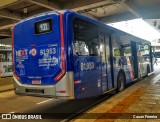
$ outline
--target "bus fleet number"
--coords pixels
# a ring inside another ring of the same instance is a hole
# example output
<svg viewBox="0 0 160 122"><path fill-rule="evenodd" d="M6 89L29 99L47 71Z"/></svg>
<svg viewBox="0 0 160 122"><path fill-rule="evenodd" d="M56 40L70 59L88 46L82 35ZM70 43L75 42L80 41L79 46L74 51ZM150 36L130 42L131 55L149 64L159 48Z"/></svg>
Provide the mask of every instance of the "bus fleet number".
<svg viewBox="0 0 160 122"><path fill-rule="evenodd" d="M41 49L40 51L40 55L51 54L56 54L56 48L48 48L46 49Z"/></svg>
<svg viewBox="0 0 160 122"><path fill-rule="evenodd" d="M94 67L94 62L88 62L84 63L81 63L81 68L82 72L84 70L90 70L94 69L95 65Z"/></svg>

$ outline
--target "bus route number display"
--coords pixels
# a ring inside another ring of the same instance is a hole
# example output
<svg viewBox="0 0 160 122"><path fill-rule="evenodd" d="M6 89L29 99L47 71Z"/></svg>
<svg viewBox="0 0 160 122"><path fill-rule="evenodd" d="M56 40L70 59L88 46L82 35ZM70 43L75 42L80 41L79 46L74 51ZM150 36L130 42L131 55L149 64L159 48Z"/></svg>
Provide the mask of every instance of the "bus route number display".
<svg viewBox="0 0 160 122"><path fill-rule="evenodd" d="M40 21L39 21L35 23L35 34L39 34L48 33L52 31L52 19L48 19Z"/></svg>

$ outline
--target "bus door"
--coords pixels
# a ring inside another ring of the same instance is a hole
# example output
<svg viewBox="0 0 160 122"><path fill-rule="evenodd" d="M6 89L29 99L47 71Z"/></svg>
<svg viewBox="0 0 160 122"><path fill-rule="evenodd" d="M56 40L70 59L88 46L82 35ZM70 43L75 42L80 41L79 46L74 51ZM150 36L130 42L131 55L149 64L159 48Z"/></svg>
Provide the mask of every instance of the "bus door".
<svg viewBox="0 0 160 122"><path fill-rule="evenodd" d="M144 77L145 76L149 73L150 73L150 55L149 57L150 51L150 46L147 44L138 44L138 52L137 52L139 67L140 77Z"/></svg>
<svg viewBox="0 0 160 122"><path fill-rule="evenodd" d="M131 41L131 48L133 60L133 65L134 75L134 79L137 79L139 76L139 71L138 66L139 68L138 64L138 61L137 50L138 52L137 47L137 43L133 41Z"/></svg>
<svg viewBox="0 0 160 122"><path fill-rule="evenodd" d="M98 55L92 54L88 55L87 52L88 54L87 48L84 42L80 41L82 42L78 41L80 42L76 42L75 45L76 49L79 49L78 54L77 52L74 56L74 73L75 95L76 98L82 98L87 97L96 96L101 94L101 76L100 57ZM86 48L86 52L83 48L83 47Z"/></svg>
<svg viewBox="0 0 160 122"><path fill-rule="evenodd" d="M121 49L123 49L122 53L123 51L123 59L122 57L123 60L124 68L126 75L126 83L128 83L134 80L135 77L134 72L134 66L135 64L133 62L134 59L132 53L131 44L127 44L122 46L123 48Z"/></svg>
<svg viewBox="0 0 160 122"><path fill-rule="evenodd" d="M94 96L97 96L101 94L101 63L98 49L99 45L98 29L97 25L91 23L87 21L77 18L73 20L74 29L74 33L73 50L73 58L74 80L74 90L75 98L82 98Z"/></svg>
<svg viewBox="0 0 160 122"><path fill-rule="evenodd" d="M109 37L104 35L100 37L101 43L100 47L100 51L101 67L101 82L102 80L101 84L102 88L102 93L103 93L113 88L111 76L110 56L109 41Z"/></svg>

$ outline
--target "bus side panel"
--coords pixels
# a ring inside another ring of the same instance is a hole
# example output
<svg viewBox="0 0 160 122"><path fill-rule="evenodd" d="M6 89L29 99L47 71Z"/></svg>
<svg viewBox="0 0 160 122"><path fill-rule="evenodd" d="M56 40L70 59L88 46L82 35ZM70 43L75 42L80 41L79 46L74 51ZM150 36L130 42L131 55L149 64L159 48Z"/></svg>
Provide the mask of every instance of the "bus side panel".
<svg viewBox="0 0 160 122"><path fill-rule="evenodd" d="M96 96L101 94L101 67L100 58L97 56L75 56L74 65L74 81L79 83L75 84L75 98L82 98L87 97Z"/></svg>

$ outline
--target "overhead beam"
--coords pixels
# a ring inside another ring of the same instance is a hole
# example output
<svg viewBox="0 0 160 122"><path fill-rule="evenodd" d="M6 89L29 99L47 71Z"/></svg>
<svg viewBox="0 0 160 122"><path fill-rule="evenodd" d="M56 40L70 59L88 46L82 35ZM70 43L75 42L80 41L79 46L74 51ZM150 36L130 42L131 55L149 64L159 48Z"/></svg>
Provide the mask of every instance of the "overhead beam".
<svg viewBox="0 0 160 122"><path fill-rule="evenodd" d="M159 8L160 4L156 4L158 5L151 5L148 7L138 8L138 9L141 14L143 19L159 19L160 17L160 11L159 13L160 9L160 6Z"/></svg>
<svg viewBox="0 0 160 122"><path fill-rule="evenodd" d="M48 9L53 10L60 9L59 5L60 6L61 5L57 3L59 2L53 1L55 2L48 0L25 0L28 2L41 6Z"/></svg>
<svg viewBox="0 0 160 122"><path fill-rule="evenodd" d="M101 21L105 23L110 23L122 21L125 21L138 18L142 17L141 14L135 5L132 1L123 0L119 2L119 3L125 7L128 11L129 12L120 13L122 14L117 14L113 15L100 18L98 19ZM117 0L113 0L115 1Z"/></svg>
<svg viewBox="0 0 160 122"><path fill-rule="evenodd" d="M19 21L12 20L4 19L0 21L0 30L8 29L14 26L15 23Z"/></svg>
<svg viewBox="0 0 160 122"><path fill-rule="evenodd" d="M133 2L135 1L130 0L132 1L128 0L128 1L126 0L124 3L126 6L128 10L128 12L123 13L115 15L108 16L100 18L98 19L101 21L105 23L112 23L110 22L114 23L113 22L125 21L133 19L140 18L140 17L144 19L159 19L160 17L160 11L159 13L160 9L160 4L152 5L144 7L140 7L136 6L137 5Z"/></svg>
<svg viewBox="0 0 160 122"><path fill-rule="evenodd" d="M89 13L83 13L84 15L94 19L97 20L99 19L93 15Z"/></svg>
<svg viewBox="0 0 160 122"><path fill-rule="evenodd" d="M127 4L123 2L122 5L129 11L134 15L139 18L142 16L133 8Z"/></svg>
<svg viewBox="0 0 160 122"><path fill-rule="evenodd" d="M132 14L129 12L124 12L126 13L118 14L113 15L100 18L99 17L99 21L103 22L104 23L110 23L124 21L138 18L136 17Z"/></svg>
<svg viewBox="0 0 160 122"><path fill-rule="evenodd" d="M9 29L7 28L11 28L15 25L13 24L7 24L9 25L0 26L0 30Z"/></svg>
<svg viewBox="0 0 160 122"><path fill-rule="evenodd" d="M29 13L25 14L25 18L33 16L37 14L43 13L49 11L49 10L45 8L41 8L37 10Z"/></svg>
<svg viewBox="0 0 160 122"><path fill-rule="evenodd" d="M0 17L11 19L16 20L21 20L23 18L21 13L14 11L13 11L6 9L0 9Z"/></svg>
<svg viewBox="0 0 160 122"><path fill-rule="evenodd" d="M0 0L0 9L5 8L12 5L23 1L24 0Z"/></svg>
<svg viewBox="0 0 160 122"><path fill-rule="evenodd" d="M116 3L115 1L111 0L71 0L73 1L68 1L64 3L63 8L64 9L70 9L77 12L78 11L82 11L86 9L90 9L94 8L98 6L102 6L106 5L107 7L107 4Z"/></svg>
<svg viewBox="0 0 160 122"><path fill-rule="evenodd" d="M1 32L0 30L0 36L11 37L12 36L11 33L6 31L7 32L3 31Z"/></svg>
<svg viewBox="0 0 160 122"><path fill-rule="evenodd" d="M141 15L137 9L134 3L132 2L134 1L129 1L131 0L127 1L129 0L122 2L121 3L122 5L135 16L139 18L141 17Z"/></svg>

